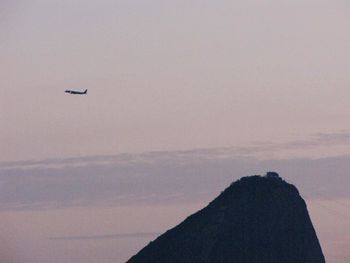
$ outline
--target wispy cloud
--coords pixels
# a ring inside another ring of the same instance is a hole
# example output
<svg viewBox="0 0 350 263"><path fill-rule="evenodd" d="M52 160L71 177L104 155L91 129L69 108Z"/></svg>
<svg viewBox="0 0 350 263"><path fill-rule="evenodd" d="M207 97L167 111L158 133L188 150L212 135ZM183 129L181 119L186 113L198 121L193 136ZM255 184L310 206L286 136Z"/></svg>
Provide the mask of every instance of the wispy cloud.
<svg viewBox="0 0 350 263"><path fill-rule="evenodd" d="M175 159L180 162L184 162L188 161L190 157L198 159L241 158L260 158L260 153L269 152L277 152L283 150L287 150L313 148L333 145L333 146L350 144L350 131L339 131L331 133L317 133L306 139L295 140L282 142L257 142L244 146L221 147L213 148L201 148L189 150L177 151L160 151L148 152L137 154L129 154L127 153L115 155L86 156L82 157L62 158L39 160L32 160L7 162L0 162L0 170L9 169L15 169L58 168L66 168L70 167L74 168L94 165L97 166L108 166L112 165L119 166L128 166L136 164L153 164L160 161L166 162L167 160L174 161Z"/></svg>
<svg viewBox="0 0 350 263"><path fill-rule="evenodd" d="M30 209L59 208L69 206L76 206L99 205L108 206L151 203L185 202L212 199L222 190L233 181L242 176L263 173L269 170L276 170L285 178L298 186L303 194L304 192L311 196L320 189L325 189L327 194L334 196L350 196L350 192L347 187L350 183L350 156L329 157L318 159L303 158L295 159L259 159L252 154L261 151L276 151L283 148L302 148L323 145L348 143L350 139L350 134L346 132L329 134L317 134L308 140L304 140L275 144L258 144L253 147L202 149L186 151L162 152L153 152L138 154L124 154L113 156L101 156L8 163L0 163L0 209Z"/></svg>
<svg viewBox="0 0 350 263"><path fill-rule="evenodd" d="M64 236L52 237L48 238L49 240L56 241L64 241L85 240L92 240L109 239L113 239L134 238L144 238L148 239L150 238L154 238L160 235L162 233L150 232L139 232L135 233L129 233L119 234L99 235L94 235L88 236L90 235L82 236Z"/></svg>

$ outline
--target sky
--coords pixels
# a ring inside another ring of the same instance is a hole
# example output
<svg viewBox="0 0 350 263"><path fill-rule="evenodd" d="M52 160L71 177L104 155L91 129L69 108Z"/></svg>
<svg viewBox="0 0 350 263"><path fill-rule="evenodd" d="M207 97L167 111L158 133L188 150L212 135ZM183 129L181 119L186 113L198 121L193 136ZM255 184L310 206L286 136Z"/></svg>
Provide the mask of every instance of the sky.
<svg viewBox="0 0 350 263"><path fill-rule="evenodd" d="M276 170L290 182L295 183L309 204L311 215L330 263L349 262L349 238L343 232L348 228L350 199L348 174L350 153L349 69L350 57L350 4L342 0L230 0L215 1L105 0L98 1L86 0L0 0L0 210L3 220L0 226L0 237L9 262L56 262L92 261L121 263L156 236L202 207L232 182L242 176ZM88 90L88 96L75 96L64 93L65 89Z"/></svg>
<svg viewBox="0 0 350 263"><path fill-rule="evenodd" d="M165 150L179 150L244 145L258 141L283 141L301 139L319 133L332 133L350 129L348 105L349 90L348 63L350 58L349 33L350 5L345 1L250 1L85 1L42 1L0 0L0 50L1 94L0 98L1 142L7 150L1 152L0 160L18 160L56 158ZM90 90L86 97L66 96L64 89Z"/></svg>
<svg viewBox="0 0 350 263"><path fill-rule="evenodd" d="M347 263L350 259L348 248L350 240L350 197L349 184L350 156L327 157L314 159L309 158L263 159L254 153L261 151L270 152L263 147L254 147L253 152L248 149L231 149L223 148L187 151L153 152L138 154L127 154L34 161L4 162L0 164L0 254L4 262L25 263L51 262L123 263L153 239L179 223L191 214L204 207L234 181L243 176L261 174L265 171L278 171L285 180L296 185L305 201L328 263ZM300 147L307 148L306 143Z"/></svg>

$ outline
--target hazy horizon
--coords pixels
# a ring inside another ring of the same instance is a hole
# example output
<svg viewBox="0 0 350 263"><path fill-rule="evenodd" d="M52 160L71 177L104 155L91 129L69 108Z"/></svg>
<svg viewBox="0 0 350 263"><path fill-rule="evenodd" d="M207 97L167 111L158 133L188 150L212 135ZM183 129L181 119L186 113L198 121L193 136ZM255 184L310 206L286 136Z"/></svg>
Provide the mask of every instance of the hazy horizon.
<svg viewBox="0 0 350 263"><path fill-rule="evenodd" d="M179 223L191 214L205 206L232 182L243 176L262 174L271 170L277 171L285 180L296 185L307 203L311 217L327 260L331 263L346 263L350 258L347 251L349 222L350 193L349 188L350 155L315 158L285 158L277 159L261 158L262 152L267 156L273 156L272 152L282 150L280 145L270 146L263 145L259 147L234 149L227 148L207 149L188 151L154 152L139 154L123 154L111 156L103 156L0 163L0 176L1 194L0 213L2 217L0 237L10 250L3 254L17 262L35 263L39 260L53 262L70 262L74 260L88 262L123 262L160 234ZM314 148L316 144L309 142L289 143L289 150L304 148ZM55 258L51 259L53 253Z"/></svg>

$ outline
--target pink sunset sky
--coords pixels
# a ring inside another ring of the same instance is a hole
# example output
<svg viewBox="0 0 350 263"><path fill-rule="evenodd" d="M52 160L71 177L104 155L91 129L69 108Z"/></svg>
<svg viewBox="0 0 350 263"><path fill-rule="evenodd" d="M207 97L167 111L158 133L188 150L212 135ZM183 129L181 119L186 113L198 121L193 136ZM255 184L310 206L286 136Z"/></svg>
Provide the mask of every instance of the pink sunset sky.
<svg viewBox="0 0 350 263"><path fill-rule="evenodd" d="M122 263L155 237L205 205L233 181L242 176L274 170L298 187L306 200L328 263L349 263L350 227L350 182L348 174L350 170L350 71L350 3L342 0L241 0L221 1L99 0L0 0L0 254L6 262L16 263L57 262L65 263L80 262ZM88 95L76 96L65 94L65 89L88 90Z"/></svg>

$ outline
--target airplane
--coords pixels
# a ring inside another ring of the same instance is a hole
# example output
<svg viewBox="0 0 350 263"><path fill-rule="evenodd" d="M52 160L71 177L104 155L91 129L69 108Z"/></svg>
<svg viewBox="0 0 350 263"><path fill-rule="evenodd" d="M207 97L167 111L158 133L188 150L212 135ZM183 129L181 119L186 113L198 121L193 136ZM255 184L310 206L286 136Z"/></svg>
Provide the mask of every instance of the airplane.
<svg viewBox="0 0 350 263"><path fill-rule="evenodd" d="M87 94L87 88L84 92L71 90L65 90L65 93L74 94L79 95L83 95Z"/></svg>

